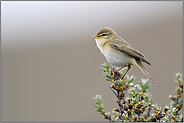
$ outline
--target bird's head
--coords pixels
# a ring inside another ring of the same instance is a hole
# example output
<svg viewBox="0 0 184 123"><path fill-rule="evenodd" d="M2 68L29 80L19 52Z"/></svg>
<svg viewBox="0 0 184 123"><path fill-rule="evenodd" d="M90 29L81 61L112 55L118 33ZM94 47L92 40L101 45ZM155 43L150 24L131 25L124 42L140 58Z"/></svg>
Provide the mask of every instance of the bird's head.
<svg viewBox="0 0 184 123"><path fill-rule="evenodd" d="M116 34L112 29L108 28L104 27L106 28L103 28L99 31L97 33L92 39L95 39L99 41L104 42L108 41L114 37L115 35L116 37Z"/></svg>

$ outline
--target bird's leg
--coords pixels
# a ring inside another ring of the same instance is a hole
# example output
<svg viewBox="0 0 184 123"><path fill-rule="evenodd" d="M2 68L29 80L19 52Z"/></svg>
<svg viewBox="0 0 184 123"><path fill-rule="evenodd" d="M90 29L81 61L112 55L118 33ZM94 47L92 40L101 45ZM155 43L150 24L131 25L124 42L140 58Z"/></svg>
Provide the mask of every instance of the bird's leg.
<svg viewBox="0 0 184 123"><path fill-rule="evenodd" d="M118 80L118 77L121 75L116 71L115 70L114 66L110 67L110 72L112 76L114 73L114 80Z"/></svg>
<svg viewBox="0 0 184 123"><path fill-rule="evenodd" d="M114 75L114 79L117 80L118 80L119 77L121 77L119 72L115 72Z"/></svg>
<svg viewBox="0 0 184 123"><path fill-rule="evenodd" d="M123 68L125 67L122 67L117 70L114 72L117 72Z"/></svg>
<svg viewBox="0 0 184 123"><path fill-rule="evenodd" d="M128 66L128 64L124 66L115 71L116 72L117 72L123 68L127 66Z"/></svg>
<svg viewBox="0 0 184 123"><path fill-rule="evenodd" d="M129 70L130 70L131 66L131 65L128 64L128 69L127 70L121 79L123 79Z"/></svg>
<svg viewBox="0 0 184 123"><path fill-rule="evenodd" d="M119 70L114 71L114 79L117 80L118 80L118 77L120 77L120 73L117 71L119 71L123 68L127 66L126 64L125 66L118 69ZM113 68L113 70L114 70L114 69Z"/></svg>

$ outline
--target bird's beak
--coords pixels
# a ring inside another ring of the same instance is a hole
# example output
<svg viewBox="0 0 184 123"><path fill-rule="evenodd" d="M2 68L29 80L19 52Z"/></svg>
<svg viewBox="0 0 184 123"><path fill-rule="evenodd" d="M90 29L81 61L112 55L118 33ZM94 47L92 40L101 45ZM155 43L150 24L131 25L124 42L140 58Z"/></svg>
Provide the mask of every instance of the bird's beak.
<svg viewBox="0 0 184 123"><path fill-rule="evenodd" d="M96 36L91 39L97 39L97 36Z"/></svg>

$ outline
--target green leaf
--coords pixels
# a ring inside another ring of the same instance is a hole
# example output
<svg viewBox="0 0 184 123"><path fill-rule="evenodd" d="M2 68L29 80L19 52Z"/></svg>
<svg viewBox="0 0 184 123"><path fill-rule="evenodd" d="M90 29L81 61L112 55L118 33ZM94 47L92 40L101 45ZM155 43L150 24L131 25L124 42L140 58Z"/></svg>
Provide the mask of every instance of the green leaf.
<svg viewBox="0 0 184 123"><path fill-rule="evenodd" d="M106 117L107 116L110 116L110 112L105 112Z"/></svg>
<svg viewBox="0 0 184 123"><path fill-rule="evenodd" d="M110 66L106 65L106 69L109 74L109 67Z"/></svg>
<svg viewBox="0 0 184 123"><path fill-rule="evenodd" d="M102 64L102 67L101 68L105 70L106 68L106 63Z"/></svg>
<svg viewBox="0 0 184 123"><path fill-rule="evenodd" d="M128 74L127 76L128 84L129 84L136 78L132 75L131 74L130 78Z"/></svg>
<svg viewBox="0 0 184 123"><path fill-rule="evenodd" d="M182 78L182 74L180 73L176 73L175 76L175 82L180 83L178 82L183 82Z"/></svg>
<svg viewBox="0 0 184 123"><path fill-rule="evenodd" d="M150 85L147 85L145 88L145 90L149 88Z"/></svg>
<svg viewBox="0 0 184 123"><path fill-rule="evenodd" d="M145 96L147 97L144 97L145 102L148 103L149 103L149 97Z"/></svg>
<svg viewBox="0 0 184 123"><path fill-rule="evenodd" d="M152 95L150 93L149 91L149 93L145 93L145 94L144 98L148 97L148 102L146 103L151 103L152 101Z"/></svg>
<svg viewBox="0 0 184 123"><path fill-rule="evenodd" d="M105 76L110 79L112 78L110 76L106 74Z"/></svg>
<svg viewBox="0 0 184 123"><path fill-rule="evenodd" d="M106 79L106 81L111 81L111 79Z"/></svg>
<svg viewBox="0 0 184 123"><path fill-rule="evenodd" d="M148 79L142 79L142 81L143 85L147 85L148 83Z"/></svg>
<svg viewBox="0 0 184 123"><path fill-rule="evenodd" d="M115 122L118 122L119 121L119 117L116 117L115 120Z"/></svg>
<svg viewBox="0 0 184 123"><path fill-rule="evenodd" d="M111 122L115 122L115 120L114 116L111 116Z"/></svg>

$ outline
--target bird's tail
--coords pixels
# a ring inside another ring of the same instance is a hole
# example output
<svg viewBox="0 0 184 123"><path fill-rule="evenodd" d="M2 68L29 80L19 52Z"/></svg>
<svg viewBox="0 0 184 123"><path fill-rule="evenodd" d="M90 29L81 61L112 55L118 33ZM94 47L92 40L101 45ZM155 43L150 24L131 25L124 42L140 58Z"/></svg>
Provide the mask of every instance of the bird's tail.
<svg viewBox="0 0 184 123"><path fill-rule="evenodd" d="M135 65L139 67L139 68L147 77L149 79L156 85L156 84L146 70L143 65L141 61L136 61L137 65Z"/></svg>
<svg viewBox="0 0 184 123"><path fill-rule="evenodd" d="M143 59L141 60L151 66L151 63L145 59Z"/></svg>

